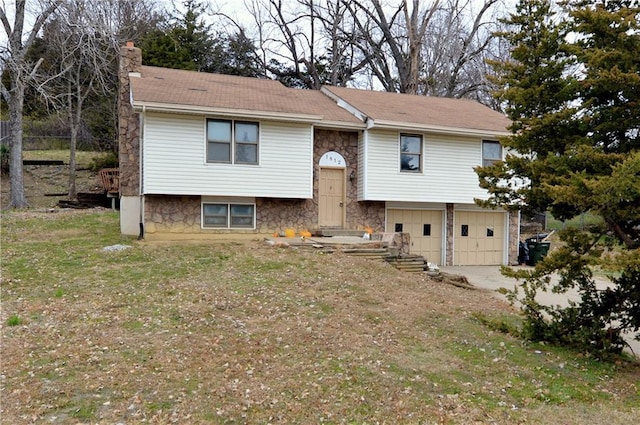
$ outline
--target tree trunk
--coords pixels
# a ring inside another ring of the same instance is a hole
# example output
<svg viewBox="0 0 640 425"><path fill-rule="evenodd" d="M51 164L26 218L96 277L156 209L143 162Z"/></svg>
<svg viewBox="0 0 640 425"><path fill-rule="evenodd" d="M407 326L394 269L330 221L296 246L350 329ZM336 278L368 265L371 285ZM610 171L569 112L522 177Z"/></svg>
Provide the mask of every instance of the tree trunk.
<svg viewBox="0 0 640 425"><path fill-rule="evenodd" d="M23 156L22 152L23 146L23 116L24 94L24 86L22 82L22 76L15 76L9 103L10 129L10 198L11 198L9 206L12 208L27 208L28 204L26 198L24 188L23 161Z"/></svg>
<svg viewBox="0 0 640 425"><path fill-rule="evenodd" d="M80 122L81 106L80 99L76 100L77 104L75 109L73 106L73 95L70 88L68 97L69 101L68 100L69 115L71 128L70 149L69 172L69 187L68 196L69 200L77 200L76 175L76 157L77 139L79 131ZM78 85L77 91L80 90Z"/></svg>
<svg viewBox="0 0 640 425"><path fill-rule="evenodd" d="M69 189L68 196L69 200L77 200L76 177L76 157L77 135L78 132L77 127L73 122L71 132L70 150L69 173Z"/></svg>

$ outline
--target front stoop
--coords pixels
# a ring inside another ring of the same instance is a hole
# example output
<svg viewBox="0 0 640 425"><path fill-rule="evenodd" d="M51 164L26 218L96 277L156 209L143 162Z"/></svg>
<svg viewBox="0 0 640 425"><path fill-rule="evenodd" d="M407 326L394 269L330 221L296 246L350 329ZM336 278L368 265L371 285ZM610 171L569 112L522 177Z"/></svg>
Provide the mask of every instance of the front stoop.
<svg viewBox="0 0 640 425"><path fill-rule="evenodd" d="M363 237L366 232L363 230L352 230L336 228L321 228L312 232L313 236L324 237Z"/></svg>

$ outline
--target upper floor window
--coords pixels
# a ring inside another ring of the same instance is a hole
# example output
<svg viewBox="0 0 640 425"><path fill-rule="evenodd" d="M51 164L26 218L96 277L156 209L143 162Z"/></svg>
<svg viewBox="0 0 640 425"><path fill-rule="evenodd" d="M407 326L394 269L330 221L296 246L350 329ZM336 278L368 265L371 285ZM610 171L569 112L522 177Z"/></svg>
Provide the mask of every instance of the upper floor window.
<svg viewBox="0 0 640 425"><path fill-rule="evenodd" d="M403 172L422 172L422 135L402 134L400 136L400 170Z"/></svg>
<svg viewBox="0 0 640 425"><path fill-rule="evenodd" d="M483 140L482 145L482 166L484 167L493 165L497 161L502 160L502 148L499 142L495 141L489 141Z"/></svg>
<svg viewBox="0 0 640 425"><path fill-rule="evenodd" d="M217 162L243 164L258 164L259 125L255 122L251 122L209 119L207 122L207 162Z"/></svg>

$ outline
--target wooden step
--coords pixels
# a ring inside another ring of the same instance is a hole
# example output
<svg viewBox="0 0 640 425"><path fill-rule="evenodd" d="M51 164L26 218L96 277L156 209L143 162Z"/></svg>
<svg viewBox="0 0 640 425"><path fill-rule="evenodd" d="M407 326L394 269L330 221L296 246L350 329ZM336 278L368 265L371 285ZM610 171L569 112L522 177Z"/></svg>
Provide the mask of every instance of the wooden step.
<svg viewBox="0 0 640 425"><path fill-rule="evenodd" d="M426 262L424 257L415 255L406 255L402 256L389 257L385 260L396 268L402 271L411 272L423 272L426 267Z"/></svg>

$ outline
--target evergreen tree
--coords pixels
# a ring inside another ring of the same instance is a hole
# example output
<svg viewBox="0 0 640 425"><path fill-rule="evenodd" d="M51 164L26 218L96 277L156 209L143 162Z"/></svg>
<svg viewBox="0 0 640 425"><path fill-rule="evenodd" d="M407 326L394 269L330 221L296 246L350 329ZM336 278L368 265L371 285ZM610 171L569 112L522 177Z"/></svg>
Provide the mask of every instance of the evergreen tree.
<svg viewBox="0 0 640 425"><path fill-rule="evenodd" d="M620 336L622 330L637 331L640 327L640 131L640 8L637 1L627 0L600 2L581 0L567 3L561 17L554 13L549 0L520 0L515 13L504 22L511 28L500 35L512 45L512 62L493 64L498 76L495 81L501 89L497 94L512 121L511 136L502 141L508 153L504 162L478 169L481 185L490 192L490 200L478 202L485 206L502 206L537 211L550 210L558 219L569 219L585 211L600 215L603 223L582 231L568 230L561 232L562 246L554 251L531 272L508 272L513 276L523 279L524 298L520 299L524 307L526 319L525 331L529 337L576 345L599 354L620 350L624 343ZM535 299L536 291L547 290L550 274L558 272L561 280L552 290L562 292L575 287L582 299L566 308L542 306ZM592 272L595 266L614 271L613 286L605 291L597 290Z"/></svg>
<svg viewBox="0 0 640 425"><path fill-rule="evenodd" d="M252 42L240 28L235 34L227 35L220 33L216 35L213 31L213 26L206 23L203 17L206 11L205 6L193 0L186 0L183 4L186 11L181 15L176 16L145 36L141 41L141 46L144 64L155 66L254 77L264 77L256 49Z"/></svg>
<svg viewBox="0 0 640 425"><path fill-rule="evenodd" d="M205 71L239 76L265 78L256 49L253 43L246 35L244 31L240 29L235 34L227 35L220 34L217 39L215 47L209 61L209 64Z"/></svg>
<svg viewBox="0 0 640 425"><path fill-rule="evenodd" d="M507 205L521 206L526 212L544 211L550 203L550 198L542 186L543 180L555 171L555 161L572 144L578 144L584 133L572 118L577 109L572 103L579 89L577 78L566 71L575 64L575 59L570 52L570 47L565 40L570 29L567 23L560 20L552 10L549 0L525 0L517 5L515 14L504 21L512 31L499 33L513 47L511 52L512 60L505 62L491 62L497 74L492 81L503 90L496 94L500 102L505 104L505 110L512 123L510 129L514 136L502 141L508 153L505 163L479 170L481 185L494 195L484 206ZM530 184L519 186L506 186L501 183L515 178L524 179Z"/></svg>
<svg viewBox="0 0 640 425"><path fill-rule="evenodd" d="M212 34L211 25L207 25L202 17L205 12L204 6L194 0L184 0L185 12L180 16L176 16L159 28L146 35L141 41L141 46L143 57L143 62L147 65L172 68L202 71L207 69L215 47L215 40Z"/></svg>

